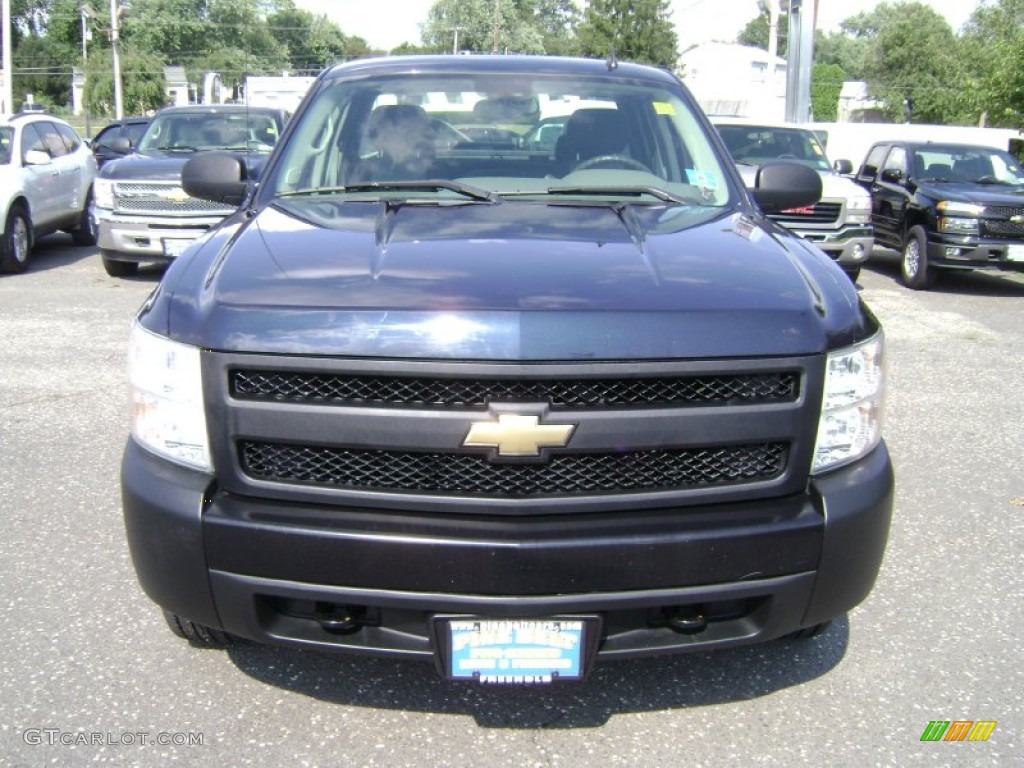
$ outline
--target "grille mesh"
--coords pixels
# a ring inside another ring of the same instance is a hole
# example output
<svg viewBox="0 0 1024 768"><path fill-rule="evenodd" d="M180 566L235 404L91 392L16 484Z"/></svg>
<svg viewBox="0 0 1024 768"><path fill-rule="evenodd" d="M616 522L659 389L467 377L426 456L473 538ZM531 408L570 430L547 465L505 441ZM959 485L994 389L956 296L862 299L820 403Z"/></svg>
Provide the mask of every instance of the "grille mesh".
<svg viewBox="0 0 1024 768"><path fill-rule="evenodd" d="M182 195L183 191L179 185L173 184L139 183L119 183L116 188L116 207L118 211L126 213L153 213L167 215L186 215L198 213L219 214L226 215L233 212L234 208L215 202L190 197L178 203L166 196L172 194Z"/></svg>
<svg viewBox="0 0 1024 768"><path fill-rule="evenodd" d="M730 403L793 402L798 395L799 375L790 371L751 374L613 379L474 379L319 374L300 372L248 370L233 370L230 375L232 395L237 398L312 403L454 407L482 407L491 401L547 402L558 407L609 407Z"/></svg>
<svg viewBox="0 0 1024 768"><path fill-rule="evenodd" d="M476 454L443 454L374 450L362 450L250 441L241 441L239 447L243 471L254 479L344 489L401 492L428 492L499 497L523 497L557 494L615 492L620 493L727 486L771 479L783 474L789 449L785 443L765 443L676 450L653 450L627 453L557 454L544 464L493 464Z"/></svg>
<svg viewBox="0 0 1024 768"><path fill-rule="evenodd" d="M1024 225L1019 224L1006 220L1002 220L982 219L983 235L994 237L1020 239L1024 234Z"/></svg>
<svg viewBox="0 0 1024 768"><path fill-rule="evenodd" d="M788 221L798 223L833 223L837 221L840 215L842 207L840 203L828 203L820 202L805 209L799 209L792 211L786 211L770 216L775 220L781 222Z"/></svg>

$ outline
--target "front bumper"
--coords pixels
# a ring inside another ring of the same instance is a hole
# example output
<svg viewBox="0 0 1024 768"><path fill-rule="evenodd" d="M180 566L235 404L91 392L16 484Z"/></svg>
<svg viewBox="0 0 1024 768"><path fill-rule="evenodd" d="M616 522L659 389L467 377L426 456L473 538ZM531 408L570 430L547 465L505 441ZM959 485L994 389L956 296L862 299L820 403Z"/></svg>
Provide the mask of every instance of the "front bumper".
<svg viewBox="0 0 1024 768"><path fill-rule="evenodd" d="M184 217L135 217L121 216L108 211L102 211L97 214L99 235L98 243L101 250L116 253L119 259L129 261L169 261L175 258L189 245L222 220L224 216Z"/></svg>
<svg viewBox="0 0 1024 768"><path fill-rule="evenodd" d="M944 236L937 233L929 233L929 241L927 245L929 265L953 268L984 269L1024 272L1024 242L1008 242L1004 240L990 240L973 237L956 237Z"/></svg>
<svg viewBox="0 0 1024 768"><path fill-rule="evenodd" d="M243 498L219 492L210 477L174 466L151 455L129 440L122 464L123 503L129 546L144 591L163 608L184 617L255 641L391 656L433 658L432 617L439 614L526 618L582 613L600 615L604 624L597 659L725 647L771 639L842 615L867 597L879 570L889 530L894 478L884 443L864 460L811 481L806 493L777 499L619 514L537 516L526 518L384 512ZM670 628L665 617L680 610L698 610L709 618L702 631L683 633ZM329 619L342 613L357 617L357 626L338 633Z"/></svg>
<svg viewBox="0 0 1024 768"><path fill-rule="evenodd" d="M858 226L845 227L837 232L827 232L819 230L794 230L798 235L812 242L842 266L852 267L864 264L869 258L873 249L874 241L874 235L872 227Z"/></svg>

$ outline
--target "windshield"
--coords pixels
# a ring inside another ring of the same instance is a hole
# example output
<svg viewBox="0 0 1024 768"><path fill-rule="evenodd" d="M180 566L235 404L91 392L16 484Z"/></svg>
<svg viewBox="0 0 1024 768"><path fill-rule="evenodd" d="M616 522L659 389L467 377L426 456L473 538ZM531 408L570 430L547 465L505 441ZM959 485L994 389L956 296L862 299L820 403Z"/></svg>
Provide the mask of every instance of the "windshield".
<svg viewBox="0 0 1024 768"><path fill-rule="evenodd" d="M829 171L831 168L823 148L812 131L798 128L746 125L720 125L716 127L735 162L740 164L759 165L772 160L785 159L794 160L820 171Z"/></svg>
<svg viewBox="0 0 1024 768"><path fill-rule="evenodd" d="M0 126L0 165L5 165L10 163L12 151L13 135L13 129L8 126Z"/></svg>
<svg viewBox="0 0 1024 768"><path fill-rule="evenodd" d="M372 198L417 196L443 200L531 198L663 203L667 201L721 207L729 203L729 188L722 168L690 103L672 86L643 83L619 77L570 77L522 72L512 73L382 75L375 78L325 80L302 115L267 184L271 194L292 196L334 194ZM428 181L432 184L395 184Z"/></svg>
<svg viewBox="0 0 1024 768"><path fill-rule="evenodd" d="M202 150L227 149L241 149L269 153L278 139L278 126L270 115L255 113L234 113L180 112L158 115L150 125L139 144L139 151L173 151L192 152Z"/></svg>
<svg viewBox="0 0 1024 768"><path fill-rule="evenodd" d="M919 181L928 180L958 182L1024 185L1024 172L1013 156L1004 151L982 147L930 145L913 152L913 178Z"/></svg>

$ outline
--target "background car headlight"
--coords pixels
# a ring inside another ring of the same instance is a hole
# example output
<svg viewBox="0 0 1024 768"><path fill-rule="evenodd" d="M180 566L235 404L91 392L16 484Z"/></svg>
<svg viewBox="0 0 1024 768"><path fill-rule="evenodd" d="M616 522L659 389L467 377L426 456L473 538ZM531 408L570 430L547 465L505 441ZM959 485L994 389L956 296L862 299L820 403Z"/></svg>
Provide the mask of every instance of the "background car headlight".
<svg viewBox="0 0 1024 768"><path fill-rule="evenodd" d="M830 470L861 458L875 448L880 441L884 393L884 337L880 330L875 336L865 342L829 353L826 364L824 394L812 469L812 474Z"/></svg>
<svg viewBox="0 0 1024 768"><path fill-rule="evenodd" d="M945 216L938 218L938 230L944 232L956 234L978 234L980 230L979 218L969 218Z"/></svg>
<svg viewBox="0 0 1024 768"><path fill-rule="evenodd" d="M188 467L208 472L212 471L203 401L199 348L175 342L146 330L136 322L132 328L129 345L129 377L132 395L131 428L133 436L140 445L160 456Z"/></svg>
<svg viewBox="0 0 1024 768"><path fill-rule="evenodd" d="M857 224L866 224L871 222L871 199L868 195L863 197L854 197L850 199L847 205L847 222Z"/></svg>
<svg viewBox="0 0 1024 768"><path fill-rule="evenodd" d="M94 182L93 188L94 200L97 207L106 208L114 208L114 180L97 178Z"/></svg>

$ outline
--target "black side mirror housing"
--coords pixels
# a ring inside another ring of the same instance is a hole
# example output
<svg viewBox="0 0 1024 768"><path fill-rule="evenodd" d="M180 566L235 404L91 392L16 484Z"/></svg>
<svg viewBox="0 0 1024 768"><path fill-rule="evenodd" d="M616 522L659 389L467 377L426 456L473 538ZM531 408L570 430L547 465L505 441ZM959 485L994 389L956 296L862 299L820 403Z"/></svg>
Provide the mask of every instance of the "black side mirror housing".
<svg viewBox="0 0 1024 768"><path fill-rule="evenodd" d="M905 180L904 174L899 169L893 168L886 168L881 173L881 180L885 182L897 184L902 184Z"/></svg>
<svg viewBox="0 0 1024 768"><path fill-rule="evenodd" d="M115 153L121 155L128 155L132 150L132 144L129 138L125 136L119 136L114 139L109 148Z"/></svg>
<svg viewBox="0 0 1024 768"><path fill-rule="evenodd" d="M187 161L182 171L182 187L186 193L193 197L236 206L240 206L249 189L247 169L245 163L230 153L210 152L201 154Z"/></svg>
<svg viewBox="0 0 1024 768"><path fill-rule="evenodd" d="M847 159L839 159L834 162L833 167L836 172L841 175L847 175L853 173L853 166L851 161Z"/></svg>
<svg viewBox="0 0 1024 768"><path fill-rule="evenodd" d="M778 213L788 209L810 206L818 202L822 194L822 179L816 171L803 164L790 162L770 162L759 167L756 174L754 186L750 191L755 201L764 213L769 214Z"/></svg>

